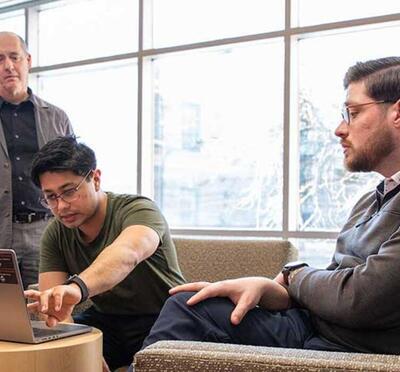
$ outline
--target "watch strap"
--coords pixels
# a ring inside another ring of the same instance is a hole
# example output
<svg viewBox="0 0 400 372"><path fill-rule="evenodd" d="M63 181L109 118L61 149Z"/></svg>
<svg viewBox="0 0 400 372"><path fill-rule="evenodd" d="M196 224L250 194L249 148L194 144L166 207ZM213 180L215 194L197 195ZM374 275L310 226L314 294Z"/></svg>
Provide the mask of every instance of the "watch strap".
<svg viewBox="0 0 400 372"><path fill-rule="evenodd" d="M288 283L291 284L289 283L293 282L293 280L297 273L304 269L304 267L309 266L307 265L300 267L290 271L288 277Z"/></svg>
<svg viewBox="0 0 400 372"><path fill-rule="evenodd" d="M71 276L62 284L67 285L72 284L72 283L76 284L79 288L81 292L81 298L79 302L79 304L85 301L89 298L89 292L87 287L84 281L76 274L75 274Z"/></svg>
<svg viewBox="0 0 400 372"><path fill-rule="evenodd" d="M284 282L286 286L289 286L289 277L290 273L296 270L298 270L301 268L306 267L309 265L307 263L299 261L294 261L296 262L291 262L287 264L283 267L282 271Z"/></svg>

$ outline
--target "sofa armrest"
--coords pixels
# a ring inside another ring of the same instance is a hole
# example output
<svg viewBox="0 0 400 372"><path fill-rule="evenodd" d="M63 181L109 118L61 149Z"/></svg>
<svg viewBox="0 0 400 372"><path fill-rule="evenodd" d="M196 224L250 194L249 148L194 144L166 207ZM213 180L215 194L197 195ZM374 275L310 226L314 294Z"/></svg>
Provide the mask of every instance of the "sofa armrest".
<svg viewBox="0 0 400 372"><path fill-rule="evenodd" d="M135 354L134 360L135 372L154 372L158 371L173 372L233 371L240 372L283 371L287 372L322 371L400 371L400 356L388 355L354 353L334 352L294 349L251 346L200 342L178 341L160 341Z"/></svg>
<svg viewBox="0 0 400 372"><path fill-rule="evenodd" d="M290 242L277 239L228 237L203 237L174 236L173 240L175 244L179 263L183 274L187 281L208 281L212 282L226 279L230 279L247 276L264 276L272 278L277 274L286 263L297 259L298 251Z"/></svg>

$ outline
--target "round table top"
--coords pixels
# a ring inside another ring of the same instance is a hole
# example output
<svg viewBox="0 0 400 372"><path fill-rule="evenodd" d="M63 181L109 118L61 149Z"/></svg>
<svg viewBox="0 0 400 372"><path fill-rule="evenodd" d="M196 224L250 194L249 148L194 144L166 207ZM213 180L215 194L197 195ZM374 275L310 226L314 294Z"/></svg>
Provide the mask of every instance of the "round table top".
<svg viewBox="0 0 400 372"><path fill-rule="evenodd" d="M0 341L0 353L8 352L34 351L43 350L48 350L62 348L90 343L102 337L102 333L97 328L93 328L91 332L73 336L66 337L58 340L54 340L37 344L31 344L12 342L4 341Z"/></svg>

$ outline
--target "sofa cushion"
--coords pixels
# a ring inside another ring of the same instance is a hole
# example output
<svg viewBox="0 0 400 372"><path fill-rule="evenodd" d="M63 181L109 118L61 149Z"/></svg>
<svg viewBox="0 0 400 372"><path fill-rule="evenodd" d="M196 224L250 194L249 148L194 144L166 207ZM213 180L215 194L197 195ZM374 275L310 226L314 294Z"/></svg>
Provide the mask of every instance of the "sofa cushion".
<svg viewBox="0 0 400 372"><path fill-rule="evenodd" d="M283 371L287 372L292 371L304 372L309 371L394 371L400 371L400 356L388 355L335 352L281 348L264 347L184 341L160 341L137 353L135 357L135 372L154 372L158 371L171 372L229 371L240 372Z"/></svg>

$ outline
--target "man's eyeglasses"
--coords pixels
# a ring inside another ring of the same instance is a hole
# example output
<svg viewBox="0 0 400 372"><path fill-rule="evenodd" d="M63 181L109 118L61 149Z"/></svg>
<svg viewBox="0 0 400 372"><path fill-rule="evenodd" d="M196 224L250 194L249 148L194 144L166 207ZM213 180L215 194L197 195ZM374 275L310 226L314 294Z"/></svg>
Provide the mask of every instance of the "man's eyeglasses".
<svg viewBox="0 0 400 372"><path fill-rule="evenodd" d="M79 198L79 194L78 191L79 189L87 178L92 172L92 170L89 170L79 184L75 187L68 189L63 192L59 194L53 194L45 195L40 199L40 203L45 207L50 209L54 209L58 204L59 199L61 199L65 202L67 203L71 203L75 201Z"/></svg>
<svg viewBox="0 0 400 372"><path fill-rule="evenodd" d="M350 124L351 120L351 114L349 109L352 108L357 107L374 104L378 104L389 103L389 101L381 100L379 101L372 101L364 103L359 104L347 105L344 104L342 108L341 114L344 121L348 124Z"/></svg>

